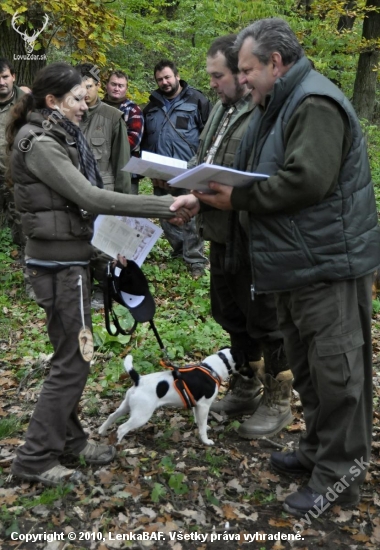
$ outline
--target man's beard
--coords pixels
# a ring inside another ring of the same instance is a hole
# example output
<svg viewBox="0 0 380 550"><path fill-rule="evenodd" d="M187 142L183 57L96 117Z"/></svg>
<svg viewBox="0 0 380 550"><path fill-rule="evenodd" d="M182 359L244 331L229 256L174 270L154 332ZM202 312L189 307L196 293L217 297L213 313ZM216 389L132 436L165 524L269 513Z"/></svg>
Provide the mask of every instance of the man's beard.
<svg viewBox="0 0 380 550"><path fill-rule="evenodd" d="M162 96L163 95L167 97L171 97L175 96L178 91L180 85L179 81L176 81L176 83L174 87L171 87L170 91L161 89Z"/></svg>
<svg viewBox="0 0 380 550"><path fill-rule="evenodd" d="M225 97L223 101L222 100L222 105L226 106L230 106L233 105L240 99L244 96L246 92L246 88L244 85L240 85L237 75L234 76L235 86L235 93L233 97Z"/></svg>

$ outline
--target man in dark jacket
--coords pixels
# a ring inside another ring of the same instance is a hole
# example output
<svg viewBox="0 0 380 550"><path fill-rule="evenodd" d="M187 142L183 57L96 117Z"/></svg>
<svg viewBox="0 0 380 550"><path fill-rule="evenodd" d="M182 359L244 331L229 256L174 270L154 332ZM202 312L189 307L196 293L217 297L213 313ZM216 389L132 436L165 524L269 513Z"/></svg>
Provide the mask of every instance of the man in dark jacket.
<svg viewBox="0 0 380 550"><path fill-rule="evenodd" d="M210 183L215 195L196 195L206 203L223 210L235 209L241 212L240 221L249 237L249 251L255 293L275 292L280 327L284 335L286 352L294 377L294 387L300 393L307 431L301 436L298 451L272 454L271 463L279 471L289 474L310 473L309 484L285 498L284 507L288 512L301 517L310 512L318 515L335 503L347 506L355 505L360 499L359 490L369 465L371 446L372 416L372 395L371 288L372 274L380 262L380 238L374 194L365 142L358 119L349 101L337 87L312 68L294 34L285 21L275 18L256 21L238 35L240 83L247 84L258 107L243 140L235 164L236 168L270 174L269 178L242 189Z"/></svg>
<svg viewBox="0 0 380 550"><path fill-rule="evenodd" d="M154 76L159 88L151 94L149 103L143 111L145 122L144 134L141 149L162 155L187 161L193 157L197 150L199 141L199 136L206 122L211 109L211 105L207 98L199 91L189 86L185 81L181 80L176 67L174 63L168 60L162 60L154 67ZM194 219L181 229L162 221L162 226L173 249L173 257L183 257L184 261L188 264L193 277L197 278L203 274L207 261L203 254L203 241L197 234ZM154 191L155 195L160 196L167 194L168 190L166 183L159 180L153 180ZM176 196L188 193L188 191L182 189L170 192Z"/></svg>

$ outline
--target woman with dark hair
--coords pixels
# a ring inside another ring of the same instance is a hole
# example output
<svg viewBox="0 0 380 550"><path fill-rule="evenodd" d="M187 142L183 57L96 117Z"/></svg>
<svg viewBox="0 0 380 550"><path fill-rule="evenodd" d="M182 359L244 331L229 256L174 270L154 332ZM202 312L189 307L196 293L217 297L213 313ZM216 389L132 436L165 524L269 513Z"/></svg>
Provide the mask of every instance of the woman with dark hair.
<svg viewBox="0 0 380 550"><path fill-rule="evenodd" d="M89 266L93 228L93 214L106 214L169 218L180 215L169 210L173 202L173 197L134 196L102 190L102 181L93 155L79 128L79 123L87 107L84 100L85 90L81 86L81 77L72 67L64 63L54 63L41 70L37 75L30 94L26 94L15 106L7 130L11 172L16 205L21 214L22 226L27 239L25 254L28 273L39 305L45 309L49 337L54 349L50 372L44 383L27 431L24 445L19 449L10 471L19 478L40 481L47 485L57 485L68 480L77 481L84 477L60 464L60 457L66 455L77 457L82 456L90 464L107 464L115 458L115 447L88 442L77 415L77 407L85 385L92 355ZM187 212L181 208L180 219L188 220Z"/></svg>

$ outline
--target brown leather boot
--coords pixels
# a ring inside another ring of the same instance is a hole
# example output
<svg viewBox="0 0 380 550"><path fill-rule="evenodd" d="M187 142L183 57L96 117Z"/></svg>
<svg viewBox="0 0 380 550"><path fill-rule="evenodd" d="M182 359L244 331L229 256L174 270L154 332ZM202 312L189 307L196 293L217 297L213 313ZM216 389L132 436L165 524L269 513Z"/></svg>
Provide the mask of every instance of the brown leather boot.
<svg viewBox="0 0 380 550"><path fill-rule="evenodd" d="M248 414L253 414L257 409L263 396L263 386L257 374L264 371L264 360L256 362L250 362L250 366L255 370L256 374L253 378L248 380L236 374L231 383L228 393L220 400L213 403L210 410L219 414L226 415L231 417Z"/></svg>
<svg viewBox="0 0 380 550"><path fill-rule="evenodd" d="M274 378L266 372L263 379L264 389L263 397L256 411L250 418L240 425L238 432L241 437L248 439L254 439L262 437L271 437L278 433L279 431L292 422L293 418L290 406L290 401L293 377L291 371L287 370L281 372Z"/></svg>

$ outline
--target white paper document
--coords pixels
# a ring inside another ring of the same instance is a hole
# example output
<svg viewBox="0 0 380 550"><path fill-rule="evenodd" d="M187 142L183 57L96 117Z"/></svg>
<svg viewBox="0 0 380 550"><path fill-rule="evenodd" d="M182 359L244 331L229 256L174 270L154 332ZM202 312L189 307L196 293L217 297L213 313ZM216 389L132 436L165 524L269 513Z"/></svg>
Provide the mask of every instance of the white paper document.
<svg viewBox="0 0 380 550"><path fill-rule="evenodd" d="M161 179L166 181L181 174L187 170L187 162L182 160L168 157L144 151L142 151L141 158L131 157L127 164L123 168L122 170L154 179Z"/></svg>
<svg viewBox="0 0 380 550"><path fill-rule="evenodd" d="M113 258L120 254L131 260L135 261L139 266L141 266L152 248L163 232L161 228L144 218L99 215L95 220L94 229L94 235L92 241L93 245Z"/></svg>
<svg viewBox="0 0 380 550"><path fill-rule="evenodd" d="M208 186L209 182L215 182L235 187L240 187L248 185L254 180L261 180L266 179L270 176L264 174L244 172L221 166L205 163L203 163L168 181L169 186L212 193Z"/></svg>

